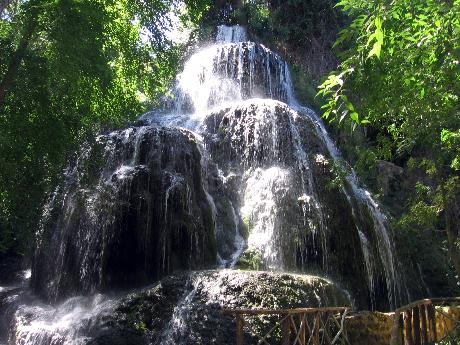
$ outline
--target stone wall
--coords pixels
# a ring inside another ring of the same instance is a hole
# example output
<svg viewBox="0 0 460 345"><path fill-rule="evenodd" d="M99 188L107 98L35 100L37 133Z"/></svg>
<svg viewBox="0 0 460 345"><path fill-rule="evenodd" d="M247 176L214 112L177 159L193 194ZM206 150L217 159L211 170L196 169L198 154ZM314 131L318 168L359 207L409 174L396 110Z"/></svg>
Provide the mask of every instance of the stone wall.
<svg viewBox="0 0 460 345"><path fill-rule="evenodd" d="M390 345L394 317L395 313L385 313L364 311L354 313L347 317L345 325L346 325L347 334L350 344L355 345ZM455 328L460 319L460 307L436 307L436 339L429 333L429 341L440 341L448 336Z"/></svg>

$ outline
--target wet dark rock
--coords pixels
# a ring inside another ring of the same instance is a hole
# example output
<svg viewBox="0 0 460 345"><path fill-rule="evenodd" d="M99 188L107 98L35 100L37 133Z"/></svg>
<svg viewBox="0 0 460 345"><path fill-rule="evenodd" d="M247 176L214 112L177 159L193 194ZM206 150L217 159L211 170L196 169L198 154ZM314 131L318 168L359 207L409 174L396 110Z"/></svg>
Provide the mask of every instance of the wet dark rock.
<svg viewBox="0 0 460 345"><path fill-rule="evenodd" d="M223 308L235 309L240 308L248 309L267 308L277 309L301 307L336 306L345 306L351 304L346 294L329 281L318 277L266 272L248 272L224 270L186 273L167 277L153 287L131 295L122 302L113 315L106 321L109 329L113 329L115 334L120 334L125 329L138 329L151 344L235 344L235 324L234 317L222 313ZM273 318L265 317L260 319L255 318L249 321L252 332L262 332L273 325ZM246 333L246 338L250 344L254 333Z"/></svg>
<svg viewBox="0 0 460 345"><path fill-rule="evenodd" d="M51 301L58 300L69 295L141 286L156 280L177 269L195 269L212 266L216 260L216 248L211 206L204 190L201 166L201 156L192 133L183 130L152 127L132 127L127 129L100 136L96 142L83 148L77 160L67 173L66 181L52 197L40 232L34 260L32 285L36 293Z"/></svg>
<svg viewBox="0 0 460 345"><path fill-rule="evenodd" d="M110 329L106 329L95 336L95 338L86 343L89 345L147 345L148 343L145 337L135 330L125 329L116 330Z"/></svg>
<svg viewBox="0 0 460 345"><path fill-rule="evenodd" d="M358 305L364 308L376 307L368 302L379 303L378 308L386 308L387 288L383 271L375 271L370 279L365 263L365 255L358 230L362 231L369 241L369 251L376 268L381 266L377 238L372 230L375 226L365 205L359 203L346 181L338 175L336 162L315 130L314 124L308 114L295 111L286 104L271 100L248 100L235 106L222 109L208 115L204 123L204 145L221 171L228 189L222 193L238 211L242 209L245 193L251 193L250 174L275 167L284 171L288 180L274 197L274 205L270 211L273 215L274 247L279 248L276 262L271 262L249 247L237 267L248 268L291 270L305 272L324 272L340 281L352 291ZM251 233L252 221L239 212L240 233ZM369 291L369 279L373 280L374 291ZM219 243L229 242L230 239L222 237ZM277 187L273 185L271 190L274 194ZM348 187L348 196L344 191Z"/></svg>
<svg viewBox="0 0 460 345"><path fill-rule="evenodd" d="M385 196L392 195L400 189L401 177L404 173L404 169L390 162L379 160L378 163L378 173L377 180L378 186L382 191Z"/></svg>
<svg viewBox="0 0 460 345"><path fill-rule="evenodd" d="M22 256L5 254L0 254L0 286L11 285L15 285L21 280L24 273L23 271L28 267L28 263L27 259Z"/></svg>
<svg viewBox="0 0 460 345"><path fill-rule="evenodd" d="M276 251L274 260L262 255L256 266L249 262L239 267L307 272L323 272L350 289L360 307L386 309L388 305L391 274L393 268L381 252L382 239L378 238L370 211L346 180L337 176L335 161L308 114L295 111L286 104L271 100L248 100L206 115L203 127L203 148L190 131L152 126L134 127L100 136L95 143L84 148L68 172L66 182L53 196L39 236L39 245L35 256L32 285L35 292L52 302L74 294L138 287L155 281L173 271L208 268L218 263L231 268L238 254L249 248L244 243L262 217L257 216L254 204L250 214L243 214L241 210L255 186L272 168L283 174L280 186L270 186L272 195L271 223L259 227L273 227L272 244ZM250 257L260 257L257 252L252 251ZM262 195L255 195L260 201L264 202Z"/></svg>
<svg viewBox="0 0 460 345"><path fill-rule="evenodd" d="M207 271L179 272L164 278L155 284L124 295L117 296L96 294L84 297L73 297L58 305L52 306L44 303L26 289L16 289L0 295L0 340L14 344L31 343L39 345L76 343L82 345L126 345L231 344L235 344L235 317L222 313L223 309L228 308L232 309L239 308L250 309L265 308L278 309L302 307L350 306L348 294L333 283L323 278L283 273L221 270L219 271ZM248 320L249 327L245 335L249 345L257 333L261 334L273 325L274 317L263 317Z"/></svg>

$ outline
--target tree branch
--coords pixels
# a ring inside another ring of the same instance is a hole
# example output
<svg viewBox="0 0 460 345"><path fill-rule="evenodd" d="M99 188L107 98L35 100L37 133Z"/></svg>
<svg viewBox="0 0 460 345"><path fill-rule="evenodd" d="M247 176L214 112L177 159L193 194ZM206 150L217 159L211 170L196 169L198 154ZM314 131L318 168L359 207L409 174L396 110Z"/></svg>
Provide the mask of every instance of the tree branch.
<svg viewBox="0 0 460 345"><path fill-rule="evenodd" d="M0 85L0 105L2 105L6 96L7 92L11 87L14 81L29 44L38 22L38 9L32 6L31 11L31 15L29 20L26 24L25 30L23 35L19 43L18 47L12 56L6 72L2 78Z"/></svg>

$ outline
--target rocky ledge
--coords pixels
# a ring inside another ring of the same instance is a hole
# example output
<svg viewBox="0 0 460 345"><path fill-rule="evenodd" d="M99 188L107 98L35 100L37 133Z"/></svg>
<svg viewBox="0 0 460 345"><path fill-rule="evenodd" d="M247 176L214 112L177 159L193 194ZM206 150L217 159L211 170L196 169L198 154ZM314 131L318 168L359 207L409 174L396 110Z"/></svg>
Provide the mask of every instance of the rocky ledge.
<svg viewBox="0 0 460 345"><path fill-rule="evenodd" d="M235 344L235 321L233 317L222 313L222 309L227 308L233 309L242 308L248 309L267 308L271 309L305 307L336 306L351 305L347 293L326 279L314 276L259 271L211 270L178 273L168 276L151 286L118 296L97 294L83 297L73 297L56 306L45 304L31 294L26 288L18 289L0 295L0 317L8 328L0 331L0 339L13 344L23 343L27 339L36 339L35 344L89 344L93 345L114 344ZM246 336L248 344L252 343L254 334L259 334L271 326L273 320L267 317L251 319Z"/></svg>
<svg viewBox="0 0 460 345"><path fill-rule="evenodd" d="M323 278L312 276L266 272L222 270L223 271L204 271L178 274L167 277L155 285L132 294L125 298L110 316L104 319L100 334L95 337L91 344L134 343L167 344L235 344L235 322L233 317L222 313L222 308L288 308L351 305L346 293L331 282ZM253 332L261 332L270 325L270 318L260 318L252 320L251 327ZM249 331L246 335L249 344L253 335ZM127 338L120 342L120 335Z"/></svg>

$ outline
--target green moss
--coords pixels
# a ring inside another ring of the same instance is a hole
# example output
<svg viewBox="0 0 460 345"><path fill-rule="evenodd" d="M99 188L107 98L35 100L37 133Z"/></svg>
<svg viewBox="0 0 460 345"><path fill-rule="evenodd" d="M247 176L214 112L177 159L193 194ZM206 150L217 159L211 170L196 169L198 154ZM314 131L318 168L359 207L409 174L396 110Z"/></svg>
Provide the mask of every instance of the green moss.
<svg viewBox="0 0 460 345"><path fill-rule="evenodd" d="M220 127L219 125L218 132L221 137L225 137L228 132L228 128L222 125Z"/></svg>
<svg viewBox="0 0 460 345"><path fill-rule="evenodd" d="M320 104L316 97L317 89L317 83L312 76L309 75L306 71L299 67L295 65L291 67L291 75L294 88L298 99L302 104L306 104L315 109L320 109Z"/></svg>
<svg viewBox="0 0 460 345"><path fill-rule="evenodd" d="M192 136L189 137L190 142L194 144L195 145L199 144L198 143L196 137Z"/></svg>
<svg viewBox="0 0 460 345"><path fill-rule="evenodd" d="M262 256L260 252L257 250L252 249L248 249L242 254L237 263L236 266L238 269L249 270L259 270L263 268Z"/></svg>
<svg viewBox="0 0 460 345"><path fill-rule="evenodd" d="M331 167L331 171L330 171L333 177L327 184L326 187L329 190L333 190L335 189L340 190L344 185L345 177L349 174L343 166L343 165L334 162Z"/></svg>
<svg viewBox="0 0 460 345"><path fill-rule="evenodd" d="M252 229L252 225L249 217L245 216L242 220L242 233L244 238L248 238L250 233Z"/></svg>
<svg viewBox="0 0 460 345"><path fill-rule="evenodd" d="M147 333L148 329L144 321L140 320L142 321L136 322L134 324L134 329L135 329L139 332L143 334Z"/></svg>

